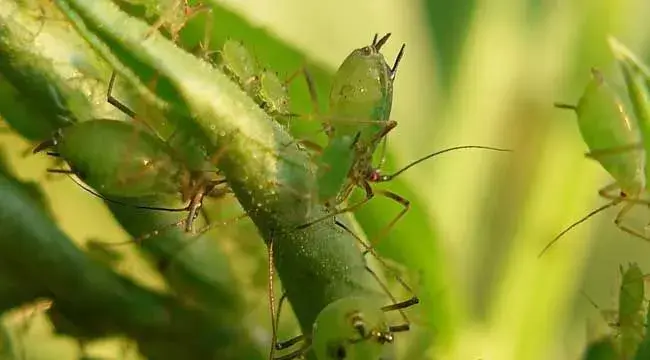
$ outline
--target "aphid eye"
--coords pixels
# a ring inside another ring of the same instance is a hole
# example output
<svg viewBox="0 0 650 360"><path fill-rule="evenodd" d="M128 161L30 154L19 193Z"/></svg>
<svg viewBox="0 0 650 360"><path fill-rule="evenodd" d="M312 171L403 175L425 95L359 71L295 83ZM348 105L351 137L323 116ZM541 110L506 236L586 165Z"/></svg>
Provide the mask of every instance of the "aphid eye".
<svg viewBox="0 0 650 360"><path fill-rule="evenodd" d="M627 196L627 194L623 191L620 192L620 197L622 198L626 198Z"/></svg>

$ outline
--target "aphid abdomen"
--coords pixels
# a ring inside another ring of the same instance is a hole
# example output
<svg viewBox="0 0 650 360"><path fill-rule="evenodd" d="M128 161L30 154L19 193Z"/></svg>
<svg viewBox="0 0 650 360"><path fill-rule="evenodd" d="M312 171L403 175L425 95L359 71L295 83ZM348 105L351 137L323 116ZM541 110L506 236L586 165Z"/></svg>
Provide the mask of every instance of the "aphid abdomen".
<svg viewBox="0 0 650 360"><path fill-rule="evenodd" d="M374 148L377 142L375 135L382 130L382 123L388 120L392 105L392 88L391 70L382 54L369 46L354 51L346 58L339 68L334 78L330 93L330 109L332 120L332 124L335 129L335 136L353 135L361 129L360 144Z"/></svg>
<svg viewBox="0 0 650 360"><path fill-rule="evenodd" d="M60 130L57 135L56 150L85 182L105 196L126 197L141 197L164 193L176 193L179 188L178 180L183 168L167 153L165 144L147 132L139 130L129 123L119 121L102 119L83 122Z"/></svg>
<svg viewBox="0 0 650 360"><path fill-rule="evenodd" d="M219 63L223 71L245 91L249 96L254 96L259 84L258 74L259 72L259 67L254 57L242 43L234 40L226 40L219 52Z"/></svg>
<svg viewBox="0 0 650 360"><path fill-rule="evenodd" d="M620 99L606 83L601 73L594 69L592 73L592 78L585 90L576 107L579 128L582 136L592 155L616 180L622 191L632 195L637 194L645 187L645 153L641 145L641 134L636 120L626 112ZM630 150L629 146L640 145L638 150Z"/></svg>

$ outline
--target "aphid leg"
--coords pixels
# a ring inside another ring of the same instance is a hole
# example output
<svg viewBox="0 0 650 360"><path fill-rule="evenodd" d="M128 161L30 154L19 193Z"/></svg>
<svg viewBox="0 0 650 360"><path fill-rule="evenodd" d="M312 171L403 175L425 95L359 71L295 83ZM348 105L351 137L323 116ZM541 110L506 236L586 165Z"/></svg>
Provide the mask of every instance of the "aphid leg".
<svg viewBox="0 0 650 360"><path fill-rule="evenodd" d="M391 174L385 175L378 174L378 176L370 181L375 182L383 182L390 181L396 177L403 173L409 169L425 161L436 156L449 152L457 150L470 149L479 149L496 151L503 152L510 152L513 150L491 147L487 146L471 145L465 145L461 146L457 146L441 150L435 152L422 157L416 160L405 166L399 170Z"/></svg>
<svg viewBox="0 0 650 360"><path fill-rule="evenodd" d="M353 212L370 201L377 194L389 198L402 205L403 209L381 230L379 234L374 237L371 241L371 245L375 245L394 225L410 208L410 201L395 193L385 190L378 190L375 192L367 181L363 181L362 186L366 193L366 197L357 203L341 209L337 209L331 213L302 225L298 225L297 229L303 229L322 221L340 214L348 212Z"/></svg>
<svg viewBox="0 0 650 360"><path fill-rule="evenodd" d="M636 204L632 202L626 202L617 215L613 223L621 230L627 233L642 239L650 242L650 238L646 236L638 231L624 224L623 222L627 214Z"/></svg>
<svg viewBox="0 0 650 360"><path fill-rule="evenodd" d="M267 250L268 290L268 298L272 331L272 339L269 354L269 360L273 360L277 338L277 324L282 303L284 298L284 293L281 297L278 312L278 317L276 320L275 307L274 278L274 248L273 250L274 243L272 235L267 245Z"/></svg>
<svg viewBox="0 0 650 360"><path fill-rule="evenodd" d="M277 342L277 328L279 323L282 307L287 297L286 292L283 292L278 303L278 311L274 314L273 298L270 296L273 294L272 283L273 280L271 275L269 277L269 299L271 311L273 331L272 334L272 341L269 360L293 359L303 354L309 348L309 344L306 342L300 349L280 357L276 358L274 356L274 351L281 351L291 347L296 344L308 340L304 335L299 335L285 341ZM269 260L269 275L272 274L273 265L271 260ZM272 250L269 250L270 256L269 258L272 259ZM270 243L268 247L272 246Z"/></svg>
<svg viewBox="0 0 650 360"><path fill-rule="evenodd" d="M202 190L197 191L192 198L188 207L188 214L185 220L185 226L184 230L189 233L193 233L193 224L196 219L199 215L200 208L202 210L203 200L206 194L205 189L200 189Z"/></svg>
<svg viewBox="0 0 650 360"><path fill-rule="evenodd" d="M296 359L300 357L305 354L309 347L303 347L291 353L278 357L274 358L274 360L291 360Z"/></svg>
<svg viewBox="0 0 650 360"><path fill-rule="evenodd" d="M121 102L116 98L112 94L117 74L115 71L113 71L110 78L108 87L107 92L107 102L128 116L132 118L136 118L136 113L132 110L126 105Z"/></svg>
<svg viewBox="0 0 650 360"><path fill-rule="evenodd" d="M390 191L381 189L383 190L376 190L376 195L381 195L392 200L393 200L403 206L403 209L385 226L383 228L374 238L370 240L371 245L376 245L382 237L384 237L392 228L410 209L410 201L403 197Z"/></svg>
<svg viewBox="0 0 650 360"><path fill-rule="evenodd" d="M75 175L75 172L71 170L65 169L47 169L46 171L49 173L61 174L74 175Z"/></svg>
<svg viewBox="0 0 650 360"><path fill-rule="evenodd" d="M601 149L593 150L589 152L585 153L585 156L599 162L601 158L614 155L620 155L620 154L636 150L637 151L643 151L643 143L634 143L636 144L631 144L609 148L607 149Z"/></svg>
<svg viewBox="0 0 650 360"><path fill-rule="evenodd" d="M398 310L405 323L395 327L406 329L400 331L407 331L410 327L410 322L407 316L402 310L419 303L419 299L407 283L378 255L372 246L365 242L344 224L336 219L335 224L342 229L355 238L355 239L364 249L363 254L365 262L365 256L369 253L385 268L391 272L393 276L408 293L411 294L411 298L404 301L398 302L391 293L388 288L373 270L366 265L366 270L370 273L380 286L384 292L391 300L392 304L382 307L383 312Z"/></svg>
<svg viewBox="0 0 650 360"><path fill-rule="evenodd" d="M306 339L307 338L303 335L299 335L285 341L278 342L274 345L276 350L281 350L286 349L302 341L305 341Z"/></svg>
<svg viewBox="0 0 650 360"><path fill-rule="evenodd" d="M206 61L210 59L210 56L216 52L209 49L212 36L213 22L212 10L210 7L207 11L208 15L206 18L204 29L203 39L199 42L198 47L198 56Z"/></svg>
<svg viewBox="0 0 650 360"><path fill-rule="evenodd" d="M316 83L308 69L304 63L300 68L290 75L285 82L287 86L298 76L302 75L305 80L308 90L310 97L311 104L312 110L317 118L320 114L320 110L317 90L316 89ZM331 136L333 130L331 124L323 121L323 129L329 137ZM295 117L295 114L290 115Z"/></svg>
<svg viewBox="0 0 650 360"><path fill-rule="evenodd" d="M367 266L366 267L366 271L368 271L373 277L391 300L392 304L382 307L382 311L387 311L398 310L404 322L400 325L396 325L396 328L405 329L400 331L408 331L410 328L410 321L406 315L402 310L405 308L420 303L415 296L416 302L410 299L406 301L398 303L394 296L390 292L388 288L374 271ZM391 329L393 328L391 325Z"/></svg>
<svg viewBox="0 0 650 360"><path fill-rule="evenodd" d="M309 93L312 107L312 111L317 114L320 114L318 96L316 88L316 84L312 76L307 67L303 63L300 68L292 73L285 81L285 85L289 86L288 85L295 80L298 76L302 75L304 77Z"/></svg>

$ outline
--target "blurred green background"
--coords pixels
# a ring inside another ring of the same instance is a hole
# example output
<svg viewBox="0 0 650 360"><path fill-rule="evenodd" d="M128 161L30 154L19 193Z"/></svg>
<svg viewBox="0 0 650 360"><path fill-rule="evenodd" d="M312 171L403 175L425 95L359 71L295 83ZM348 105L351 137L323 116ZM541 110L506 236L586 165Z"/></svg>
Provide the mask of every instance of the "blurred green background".
<svg viewBox="0 0 650 360"><path fill-rule="evenodd" d="M412 322L435 330L418 340L431 348L422 358L503 360L514 359L578 359L587 343L607 326L599 314L579 291L584 291L602 308L614 308L620 279L618 265L637 261L645 272L650 268L650 245L617 230L612 222L617 210L609 210L570 232L540 260L536 255L557 233L603 202L596 190L612 181L598 164L583 157L585 150L572 114L552 108L555 101L576 102L594 65L611 71L613 60L607 44L607 35L615 36L645 60L650 60L650 33L645 25L650 14L650 2L643 0L603 0L539 1L496 0L474 1L334 0L323 2L288 0L225 0L223 5L302 51L305 56L332 72L351 50L368 43L374 33L394 33L383 51L390 63L403 42L407 51L398 71L392 117L400 125L389 136L390 169L396 169L425 154L451 146L474 144L515 149L512 155L471 150L447 154L418 166L403 175L401 188L383 185L414 201L414 207L381 246L381 254L404 263L412 272L411 281L425 301L411 316ZM60 225L73 239L102 238L117 242L128 239L99 200L91 197L67 179L46 180L43 170L51 163L40 157L22 155L31 145L10 134L0 134L1 144L21 178L38 180L46 191ZM400 208L388 201L377 199L358 218L369 237ZM21 335L30 348L30 358L46 358L38 355L53 341L67 350L60 358L72 358L77 350L65 339L43 341L37 329L47 325L37 321L28 335ZM266 327L266 302L262 298L252 311ZM92 353L110 358L123 358L97 344ZM126 272L140 272L136 261L128 263ZM137 277L156 284L154 272ZM642 225L648 213L641 209L636 215Z"/></svg>

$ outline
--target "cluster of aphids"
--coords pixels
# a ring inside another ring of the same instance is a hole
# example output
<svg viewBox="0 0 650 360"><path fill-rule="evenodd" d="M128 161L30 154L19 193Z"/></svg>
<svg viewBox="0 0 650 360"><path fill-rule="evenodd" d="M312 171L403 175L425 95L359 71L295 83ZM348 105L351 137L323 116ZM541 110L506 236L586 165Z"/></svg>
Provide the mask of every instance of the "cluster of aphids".
<svg viewBox="0 0 650 360"><path fill-rule="evenodd" d="M47 151L49 155L63 159L70 169L57 169L51 171L73 175L82 180L84 188L109 202L157 211L184 211L188 214L177 223L188 233L195 232L194 225L206 197L223 197L230 191L227 182L218 170L218 156L203 159L199 153L191 165L170 140L164 141L139 121L122 121L106 119L80 121L58 130L51 139L44 140L33 152ZM348 123L330 121L325 125L331 140L328 147L315 150L314 158L334 171L324 171L328 186L320 187L323 202L334 209L345 201L353 186L370 181L381 181L369 161L377 145L394 124L388 120L392 98L392 84L403 49L392 67L388 66L379 50L388 39L387 35L380 39L376 36L370 45L355 50L345 61L337 74L332 93L342 98L332 101L331 119L349 116ZM384 321L383 311L399 310L416 303L416 298L400 304L384 305L372 299L350 297L338 300L327 307L317 321L319 332L346 327L345 336L333 351L331 341L323 342L318 340L340 337L341 333L307 336L314 342L280 358L301 357L311 347L325 358L351 358L356 353L376 353L381 345L393 343L393 332L408 330L408 325L390 326ZM261 68L255 58L240 42L229 40L223 44L213 65L220 68L269 115L282 124L291 116L286 84L274 72ZM115 73L108 84L108 101L135 120L141 115L130 109L112 95ZM178 195L185 206L176 208L159 207L156 200L161 196L174 197ZM378 98L362 98L369 93L362 91L344 93L354 81L362 81L358 86L366 87L375 86L369 94ZM273 346L283 348L296 344L296 339ZM363 79L369 66L373 68L374 78ZM159 229L138 238L155 237ZM361 109L349 107L355 101L365 107ZM359 124L360 117L369 118L369 124ZM350 210L342 208L332 212L332 216ZM345 163L335 161L337 155L344 155ZM340 322L343 315L343 323L326 324L331 321ZM379 134L373 134L373 129L380 129ZM337 178L332 180L331 174L336 174Z"/></svg>
<svg viewBox="0 0 650 360"><path fill-rule="evenodd" d="M191 134L175 133L165 141L138 122L97 119L76 123L58 130L54 136L36 147L35 152L45 151L64 160L70 169L56 171L74 175L94 190L86 189L110 202L157 211L182 211L188 214L178 222L188 234L195 231L193 224L199 215L206 197L221 198L230 192L227 181L218 169L219 154L207 154L198 147L195 152L177 149L174 144L191 140ZM404 207L371 242L386 234L408 211L411 202L390 190L373 190L372 183L389 181L413 166L444 152L466 148L498 149L479 146L460 146L426 155L392 174L381 174L381 163L374 165L375 154L397 123L390 119L393 96L393 84L405 48L403 44L392 65L388 63L380 51L391 35L375 36L370 43L351 52L335 73L329 96L329 111L319 119L328 140L323 147L305 140L317 169L317 201L329 210L327 215L296 227L296 231L344 213L353 211L379 194L400 204ZM393 343L393 333L409 330L408 318L402 325L388 325L384 313L409 307L417 303L417 296L402 302L395 301L391 295L387 294L394 302L388 305L378 303L379 299L358 297L341 298L328 305L317 318L313 333L280 343L274 342L272 348L284 349L302 341L303 346L279 359L301 358L311 347L320 359L382 358L387 344ZM225 73L268 114L284 127L295 114L291 113L287 84L272 71L261 67L255 58L242 43L229 39L221 47L213 63L208 56L202 56ZM112 90L115 78L114 74L108 86L108 101L136 120L141 116L113 97ZM185 206L174 208L159 206L155 199L165 194L174 197L179 195ZM355 187L365 191L365 200L345 206ZM308 70L302 69L312 97L316 91ZM177 40L180 26L169 26L172 40ZM138 237L142 239L157 236L159 230ZM339 221L337 225L358 238ZM110 143L110 151L98 145ZM153 27L154 31L163 25L157 21ZM370 245L365 251L374 253Z"/></svg>

